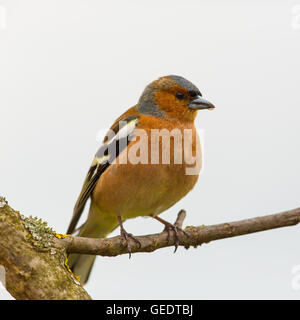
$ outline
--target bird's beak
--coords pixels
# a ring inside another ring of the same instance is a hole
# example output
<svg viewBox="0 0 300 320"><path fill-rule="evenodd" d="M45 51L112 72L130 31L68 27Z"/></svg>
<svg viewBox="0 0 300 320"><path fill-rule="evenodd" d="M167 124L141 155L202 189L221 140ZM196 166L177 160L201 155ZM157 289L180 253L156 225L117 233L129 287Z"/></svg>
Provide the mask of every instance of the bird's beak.
<svg viewBox="0 0 300 320"><path fill-rule="evenodd" d="M195 99L191 101L190 105L189 103L189 108L193 110L209 109L213 109L216 107L213 104L203 98L199 95L195 98Z"/></svg>

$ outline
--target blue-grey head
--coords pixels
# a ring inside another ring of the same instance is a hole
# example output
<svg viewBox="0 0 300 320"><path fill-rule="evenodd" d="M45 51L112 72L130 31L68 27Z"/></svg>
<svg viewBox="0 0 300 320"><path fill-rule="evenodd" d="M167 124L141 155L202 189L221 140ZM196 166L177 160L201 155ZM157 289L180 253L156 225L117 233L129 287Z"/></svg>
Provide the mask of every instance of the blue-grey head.
<svg viewBox="0 0 300 320"><path fill-rule="evenodd" d="M194 120L195 117L198 110L207 109L213 109L214 105L202 97L200 90L192 83L183 77L174 75L168 75L160 78L154 81L147 86L141 96L137 105L138 111L144 114L162 118L172 118L186 120Z"/></svg>

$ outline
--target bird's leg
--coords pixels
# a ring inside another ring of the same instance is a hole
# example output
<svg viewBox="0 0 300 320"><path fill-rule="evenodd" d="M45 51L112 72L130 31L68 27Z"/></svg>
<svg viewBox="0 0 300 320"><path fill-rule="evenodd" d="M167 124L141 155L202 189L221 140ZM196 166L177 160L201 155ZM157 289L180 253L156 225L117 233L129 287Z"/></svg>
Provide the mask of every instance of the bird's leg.
<svg viewBox="0 0 300 320"><path fill-rule="evenodd" d="M136 242L139 246L140 248L141 246L141 242L137 239L131 234L126 231L123 226L123 222L121 217L122 216L118 215L118 219L120 227L120 236L124 238L126 240L127 250L129 254L129 258L131 258L131 249L129 241L129 237L130 238Z"/></svg>
<svg viewBox="0 0 300 320"><path fill-rule="evenodd" d="M188 236L188 234L180 227L175 224L173 224L157 216L151 216L155 219L165 225L165 227L164 231L167 231L168 233L167 240L169 244L170 236L170 232L173 231L175 235L175 248L174 253L176 252L179 245L179 235L178 237L179 231Z"/></svg>

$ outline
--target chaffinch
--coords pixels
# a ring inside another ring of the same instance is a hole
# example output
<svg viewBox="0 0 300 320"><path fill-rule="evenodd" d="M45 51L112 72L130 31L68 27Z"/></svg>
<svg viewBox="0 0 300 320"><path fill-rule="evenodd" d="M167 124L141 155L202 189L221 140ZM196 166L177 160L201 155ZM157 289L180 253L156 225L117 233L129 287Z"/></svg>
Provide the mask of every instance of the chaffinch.
<svg viewBox="0 0 300 320"><path fill-rule="evenodd" d="M140 216L150 216L163 223L168 231L173 230L177 236L178 231L184 231L157 216L172 206L186 195L196 184L201 166L201 152L199 139L194 124L194 120L199 109L213 109L214 105L203 98L198 88L187 80L180 76L170 75L158 79L149 84L145 89L136 105L129 109L116 120L107 134L90 167L74 209L73 215L67 233L71 234L75 232L76 226L87 201L91 198L89 213L87 220L79 229L78 235L83 237L104 238L120 225L121 235L126 239L128 252L130 253L129 237L137 241L132 235L126 232L123 226L123 221ZM86 283L95 259L93 255L70 254L68 263L74 274L79 275L82 285ZM163 141L169 132L169 144ZM186 145L191 146L189 151Z"/></svg>

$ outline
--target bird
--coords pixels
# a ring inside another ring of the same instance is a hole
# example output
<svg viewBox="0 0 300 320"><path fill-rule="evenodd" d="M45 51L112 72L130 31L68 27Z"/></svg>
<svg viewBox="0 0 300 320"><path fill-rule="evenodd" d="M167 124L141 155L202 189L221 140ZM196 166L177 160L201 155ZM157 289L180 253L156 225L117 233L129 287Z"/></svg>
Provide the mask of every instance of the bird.
<svg viewBox="0 0 300 320"><path fill-rule="evenodd" d="M215 108L214 104L203 98L198 88L188 80L178 75L169 75L161 77L147 85L140 97L137 104L127 110L114 122L96 154L89 169L73 211L67 234L73 234L77 231L79 237L105 238L120 225L120 236L126 240L129 256L131 253L130 238L139 243L135 237L126 231L123 224L126 220L138 217L151 217L163 224L168 233L174 231L176 236L181 229L158 216L171 207L191 191L197 182L202 163L201 147L198 135L194 123L198 110L206 109L211 110ZM96 256L72 253L68 256L68 264L73 273L80 277L80 282L84 285L88 279ZM86 204L90 198L90 205L87 219L81 227L76 228ZM160 132L170 133L169 145L163 141L164 137ZM184 144L184 140L188 140L191 151ZM187 173L196 167L195 172ZM178 245L178 240L175 245L175 252Z"/></svg>

